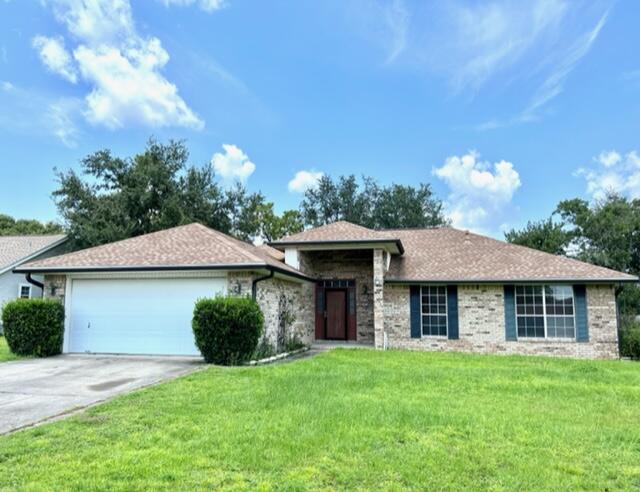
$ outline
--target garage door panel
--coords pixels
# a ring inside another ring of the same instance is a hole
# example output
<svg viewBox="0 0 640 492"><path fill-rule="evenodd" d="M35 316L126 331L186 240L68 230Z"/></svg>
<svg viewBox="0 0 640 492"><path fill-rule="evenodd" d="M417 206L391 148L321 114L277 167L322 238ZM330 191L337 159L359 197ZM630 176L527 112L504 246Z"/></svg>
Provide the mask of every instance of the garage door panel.
<svg viewBox="0 0 640 492"><path fill-rule="evenodd" d="M198 278L194 279L126 279L74 280L72 289L69 352L199 355L194 342L191 326L194 304L198 298L209 297L225 292L226 278Z"/></svg>

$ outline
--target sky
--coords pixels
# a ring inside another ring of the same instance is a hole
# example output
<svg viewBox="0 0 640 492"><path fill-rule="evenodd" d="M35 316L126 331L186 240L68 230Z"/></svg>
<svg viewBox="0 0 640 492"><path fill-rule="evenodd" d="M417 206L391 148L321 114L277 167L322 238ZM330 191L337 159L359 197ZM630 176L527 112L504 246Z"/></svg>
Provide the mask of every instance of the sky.
<svg viewBox="0 0 640 492"><path fill-rule="evenodd" d="M561 199L577 197L595 201L611 190L640 199L640 2L633 0L512 0L427 2L406 0L0 0L0 212L19 218L58 219L51 193L56 189L55 170L79 169L80 158L105 147L123 158L143 150L148 138L186 140L192 165L213 166L222 187L241 181L251 191L262 191L279 211L297 207L305 191L323 175L370 175L383 184L431 184L454 226L498 237L506 230L549 216Z"/></svg>

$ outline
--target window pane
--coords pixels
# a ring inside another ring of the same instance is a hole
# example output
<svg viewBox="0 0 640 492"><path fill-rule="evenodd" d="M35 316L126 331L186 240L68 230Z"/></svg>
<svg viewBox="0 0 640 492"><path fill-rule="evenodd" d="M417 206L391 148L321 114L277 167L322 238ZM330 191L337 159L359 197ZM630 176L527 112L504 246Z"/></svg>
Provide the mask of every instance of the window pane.
<svg viewBox="0 0 640 492"><path fill-rule="evenodd" d="M423 335L439 335L446 336L447 332L447 323L446 286L423 286L421 299L422 301L422 331Z"/></svg>

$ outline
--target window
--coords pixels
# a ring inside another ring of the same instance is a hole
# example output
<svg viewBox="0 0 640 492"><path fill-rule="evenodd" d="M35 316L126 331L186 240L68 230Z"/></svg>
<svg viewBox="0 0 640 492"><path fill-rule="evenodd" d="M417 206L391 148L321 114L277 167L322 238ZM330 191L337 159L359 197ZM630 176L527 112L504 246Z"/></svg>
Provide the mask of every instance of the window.
<svg viewBox="0 0 640 492"><path fill-rule="evenodd" d="M537 285L535 286L516 286L515 290L517 329L519 338L575 338L575 328L573 290L571 286L561 285Z"/></svg>
<svg viewBox="0 0 640 492"><path fill-rule="evenodd" d="M446 286L421 286L421 293L422 335L447 336L447 290Z"/></svg>
<svg viewBox="0 0 640 492"><path fill-rule="evenodd" d="M25 284L20 284L19 287L19 298L26 299L32 298L31 297L31 285Z"/></svg>

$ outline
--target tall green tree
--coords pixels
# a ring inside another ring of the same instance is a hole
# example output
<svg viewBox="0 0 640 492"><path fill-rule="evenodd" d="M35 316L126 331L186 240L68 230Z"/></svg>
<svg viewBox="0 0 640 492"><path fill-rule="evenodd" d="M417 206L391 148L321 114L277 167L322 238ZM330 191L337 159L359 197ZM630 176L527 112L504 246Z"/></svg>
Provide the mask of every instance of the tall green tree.
<svg viewBox="0 0 640 492"><path fill-rule="evenodd" d="M558 254L564 254L594 264L640 276L640 200L631 200L619 195L612 193L602 199L592 203L578 198L561 201L554 212L555 222L551 218L535 223L528 224L526 228L520 231L512 230L505 234L506 239L511 242ZM623 324L631 323L640 310L640 289L635 285L626 285L618 290L620 311L623 316Z"/></svg>
<svg viewBox="0 0 640 492"><path fill-rule="evenodd" d="M53 222L48 222L44 223L36 220L26 219L17 219L5 214L0 214L0 236L21 235L41 235L60 234L64 232L62 226Z"/></svg>
<svg viewBox="0 0 640 492"><path fill-rule="evenodd" d="M72 170L57 173L59 188L52 194L66 225L73 248L89 247L193 222L198 222L245 240L251 240L261 236L264 228L261 222L261 210L265 205L264 195L250 192L240 185L226 190L216 183L211 166L198 167L188 164L189 154L184 143L173 141L163 144L151 139L143 152L128 158L115 157L109 150L102 150L82 158L80 174Z"/></svg>
<svg viewBox="0 0 640 492"><path fill-rule="evenodd" d="M508 242L536 249L550 253L560 255L564 255L572 239L572 234L566 231L562 222L555 222L551 217L547 219L535 222L529 221L524 229L520 230L513 229L505 233L505 237Z"/></svg>
<svg viewBox="0 0 640 492"><path fill-rule="evenodd" d="M319 226L340 220L344 220L372 228L389 228L432 227L446 224L447 220L444 216L442 202L436 198L428 184L421 184L416 187L393 184L381 187L373 178L365 177L360 182L351 174L334 179L329 176L323 176L315 187L308 189L300 205L300 213L305 226Z"/></svg>

